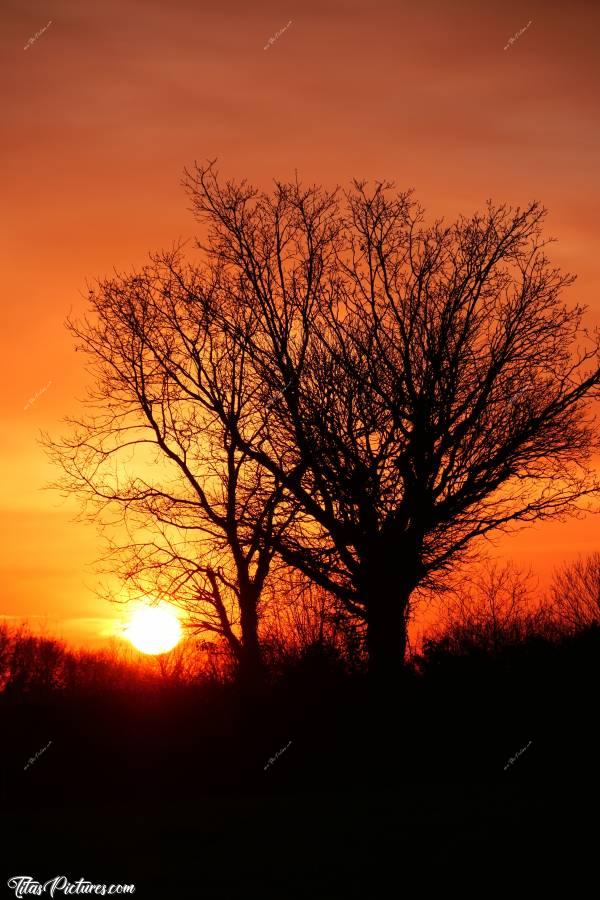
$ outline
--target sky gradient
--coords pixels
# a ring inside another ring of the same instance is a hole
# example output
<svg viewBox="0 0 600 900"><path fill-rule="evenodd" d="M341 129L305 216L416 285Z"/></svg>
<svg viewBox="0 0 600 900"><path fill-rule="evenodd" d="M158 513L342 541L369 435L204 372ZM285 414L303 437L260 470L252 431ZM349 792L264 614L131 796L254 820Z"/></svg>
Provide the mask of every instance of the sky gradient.
<svg viewBox="0 0 600 900"><path fill-rule="evenodd" d="M490 199L515 205L538 199L549 209L546 231L559 239L550 252L554 262L579 277L564 299L589 305L588 324L600 322L600 260L597 224L600 86L597 39L600 28L600 7L596 2L557 3L335 2L270 3L222 2L106 2L99 5L56 2L3 2L0 58L3 124L2 153L1 288L2 389L0 396L3 489L0 497L1 615L35 620L75 641L93 642L111 631L121 613L94 594L99 580L92 566L102 547L92 526L73 523L76 506L41 488L55 475L36 441L41 428L59 434L61 417L76 413L86 377L63 322L68 313L84 311L86 280L143 264L149 252L193 236L196 230L181 184L183 167L216 156L221 174L268 187L272 179L299 176L305 181L347 185L351 177L394 180L400 190L411 187L432 218L472 213ZM544 585L554 564L598 548L600 517L541 525L500 541L493 552L533 568Z"/></svg>

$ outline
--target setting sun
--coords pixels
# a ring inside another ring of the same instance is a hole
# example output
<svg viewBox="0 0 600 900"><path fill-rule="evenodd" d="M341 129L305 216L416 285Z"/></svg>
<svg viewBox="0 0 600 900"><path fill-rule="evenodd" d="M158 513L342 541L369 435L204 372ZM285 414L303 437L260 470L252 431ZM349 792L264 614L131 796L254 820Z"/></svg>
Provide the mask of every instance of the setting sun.
<svg viewBox="0 0 600 900"><path fill-rule="evenodd" d="M125 637L140 651L147 654L158 654L167 652L177 645L181 637L181 628L180 623L176 615L168 609L161 607L144 607L135 612L132 616L129 624L124 630Z"/></svg>

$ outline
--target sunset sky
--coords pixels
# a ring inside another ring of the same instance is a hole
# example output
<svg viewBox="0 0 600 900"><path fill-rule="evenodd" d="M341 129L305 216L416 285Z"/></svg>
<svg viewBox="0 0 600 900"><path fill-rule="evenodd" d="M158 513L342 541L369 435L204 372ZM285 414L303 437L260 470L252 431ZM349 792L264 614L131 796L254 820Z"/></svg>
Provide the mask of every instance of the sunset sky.
<svg viewBox="0 0 600 900"><path fill-rule="evenodd" d="M555 3L311 0L296 3L198 2L30 2L11 0L2 4L1 54L2 116L2 389L0 396L3 489L0 499L2 589L0 615L31 618L75 641L93 641L112 631L119 611L94 594L99 582L93 565L102 548L93 526L74 523L75 506L41 487L55 475L36 441L41 428L59 435L61 417L76 413L85 380L82 361L63 325L67 313L85 308L86 280L144 263L148 252L195 235L195 225L180 183L184 166L217 157L220 173L268 187L272 179L299 176L306 181L346 185L352 177L394 180L401 190L412 186L431 217L470 214L490 199L515 205L538 199L549 209L546 231L559 239L551 252L554 262L579 276L565 299L590 305L589 324L600 322L600 262L598 225L600 77L598 59L600 5L596 2ZM598 547L600 516L581 521L545 524L501 540L493 552L533 568L544 584L554 564Z"/></svg>

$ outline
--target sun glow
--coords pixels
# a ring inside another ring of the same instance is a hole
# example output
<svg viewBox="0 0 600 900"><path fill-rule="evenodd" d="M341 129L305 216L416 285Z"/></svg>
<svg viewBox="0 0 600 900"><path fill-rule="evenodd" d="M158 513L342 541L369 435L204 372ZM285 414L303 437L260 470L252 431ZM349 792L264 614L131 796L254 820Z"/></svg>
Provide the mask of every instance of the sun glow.
<svg viewBox="0 0 600 900"><path fill-rule="evenodd" d="M179 620L175 614L164 606L146 606L137 610L132 616L129 623L124 630L124 635L137 649L146 654L159 654L167 652L177 645L181 637L181 628Z"/></svg>

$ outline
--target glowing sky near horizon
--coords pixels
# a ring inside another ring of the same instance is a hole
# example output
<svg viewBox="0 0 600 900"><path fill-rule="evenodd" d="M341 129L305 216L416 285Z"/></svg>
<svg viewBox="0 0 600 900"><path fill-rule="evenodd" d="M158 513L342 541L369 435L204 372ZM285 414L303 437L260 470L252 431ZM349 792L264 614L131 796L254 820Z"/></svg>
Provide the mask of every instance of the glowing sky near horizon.
<svg viewBox="0 0 600 900"><path fill-rule="evenodd" d="M346 185L352 177L395 180L399 188L413 187L431 217L472 213L489 198L517 205L539 198L549 210L546 231L560 239L551 251L554 262L580 276L566 298L590 305L589 323L600 321L600 261L597 218L600 81L597 58L600 6L592 1L568 4L474 3L315 0L299 3L171 2L81 4L72 0L4 2L1 13L2 157L2 390L0 394L3 489L0 499L1 615L42 621L72 640L91 641L114 631L115 611L94 592L99 580L92 565L103 549L92 526L73 524L74 505L40 488L54 476L35 438L41 428L60 433L59 419L76 412L86 377L63 324L68 311L83 311L86 280L144 262L147 252L193 236L196 229L180 184L183 167L216 156L223 176L249 179L260 186L298 174L306 181ZM543 582L555 562L597 548L600 518L541 525L500 541L493 552L534 568Z"/></svg>

